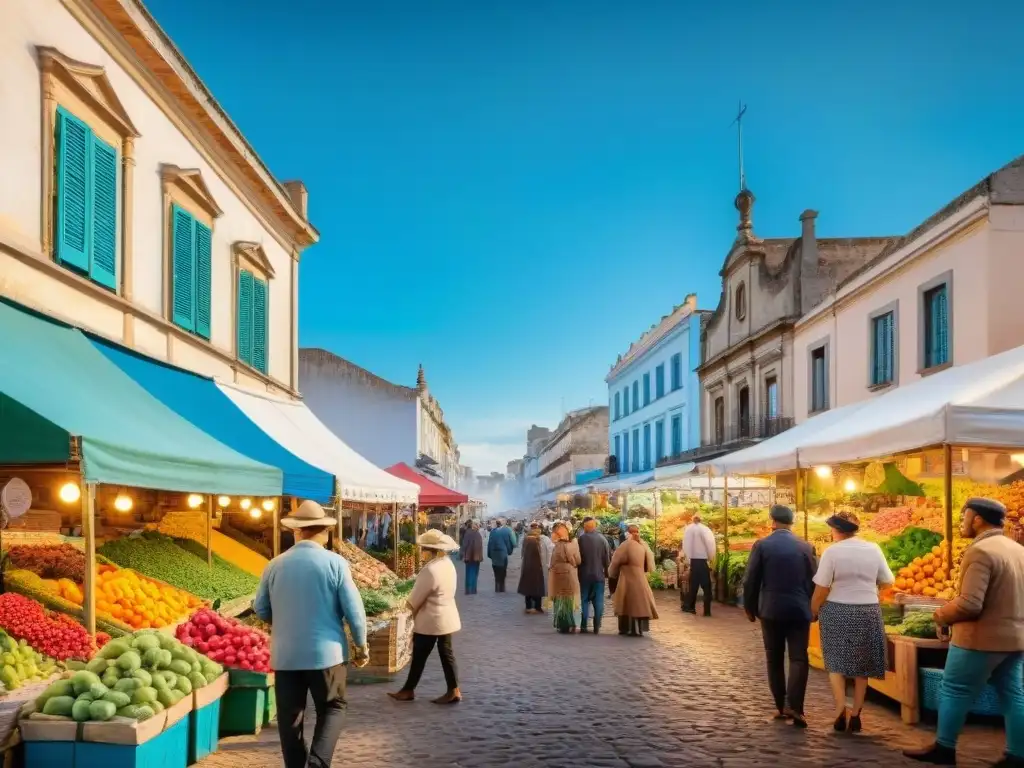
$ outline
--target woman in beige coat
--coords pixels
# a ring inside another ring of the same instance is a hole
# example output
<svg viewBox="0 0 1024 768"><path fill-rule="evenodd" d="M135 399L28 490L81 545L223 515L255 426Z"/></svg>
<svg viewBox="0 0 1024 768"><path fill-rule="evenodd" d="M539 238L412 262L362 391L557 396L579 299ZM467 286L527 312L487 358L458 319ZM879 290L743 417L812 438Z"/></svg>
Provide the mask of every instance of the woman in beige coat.
<svg viewBox="0 0 1024 768"><path fill-rule="evenodd" d="M557 522L553 528L552 539L554 546L550 559L549 574L549 593L553 603L554 625L557 631L562 634L573 634L577 631L575 613L579 601L580 589L577 570L581 560L578 544L570 539L568 526L563 522Z"/></svg>
<svg viewBox="0 0 1024 768"><path fill-rule="evenodd" d="M457 543L450 537L438 530L432 528L417 538L417 542L427 559L415 582L406 604L412 613L414 625L412 659L406 683L400 691L387 694L396 701L409 702L415 700L414 692L431 652L436 644L447 686L446 694L433 700L437 704L453 704L461 701L452 641L453 634L461 629L461 622L456 603L457 575L455 567L448 554L458 549Z"/></svg>
<svg viewBox="0 0 1024 768"><path fill-rule="evenodd" d="M639 527L631 524L627 530L627 540L616 549L609 567L609 578L616 580L613 596L615 612L618 619L619 635L641 636L649 626L649 620L658 618L654 597L646 574L654 569L654 554L640 539Z"/></svg>

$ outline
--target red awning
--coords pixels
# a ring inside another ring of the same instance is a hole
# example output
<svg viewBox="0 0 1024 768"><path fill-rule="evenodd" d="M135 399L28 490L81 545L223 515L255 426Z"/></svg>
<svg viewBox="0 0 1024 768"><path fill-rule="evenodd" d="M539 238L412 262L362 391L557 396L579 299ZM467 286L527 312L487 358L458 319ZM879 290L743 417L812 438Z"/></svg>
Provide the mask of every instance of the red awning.
<svg viewBox="0 0 1024 768"><path fill-rule="evenodd" d="M453 491L442 485L433 481L417 472L405 463L399 463L385 470L398 478L417 484L420 488L419 501L419 506L444 506L448 507L457 506L468 502L469 498L467 495Z"/></svg>

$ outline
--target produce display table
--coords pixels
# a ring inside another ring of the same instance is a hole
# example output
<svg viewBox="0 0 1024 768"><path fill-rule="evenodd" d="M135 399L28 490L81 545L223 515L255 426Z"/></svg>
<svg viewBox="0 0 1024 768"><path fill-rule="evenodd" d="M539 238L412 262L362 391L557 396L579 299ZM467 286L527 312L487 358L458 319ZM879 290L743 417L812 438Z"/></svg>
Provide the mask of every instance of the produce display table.
<svg viewBox="0 0 1024 768"><path fill-rule="evenodd" d="M901 716L904 722L911 725L919 723L921 704L919 692L920 663L919 654L923 651L944 652L948 650L948 643L937 639L921 639L889 634L888 638L887 667L885 680L870 680L869 684L871 688L899 703L901 708ZM814 622L811 627L809 657L811 665L819 669L825 669L821 648L819 624Z"/></svg>

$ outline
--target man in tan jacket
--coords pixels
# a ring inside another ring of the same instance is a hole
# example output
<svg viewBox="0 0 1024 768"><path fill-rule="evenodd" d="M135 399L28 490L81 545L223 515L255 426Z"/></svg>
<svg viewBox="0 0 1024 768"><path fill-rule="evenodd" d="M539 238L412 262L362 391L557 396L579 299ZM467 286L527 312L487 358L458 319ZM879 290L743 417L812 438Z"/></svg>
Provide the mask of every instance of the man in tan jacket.
<svg viewBox="0 0 1024 768"><path fill-rule="evenodd" d="M935 621L943 635L951 628L952 638L942 682L936 743L927 749L905 751L906 757L941 765L955 765L957 741L971 707L989 680L997 688L1005 720L1007 747L1005 757L995 764L996 768L1024 768L1024 547L1002 534L1007 509L999 502L983 498L971 498L965 503L960 533L965 538L974 539L963 555L958 596L935 612Z"/></svg>

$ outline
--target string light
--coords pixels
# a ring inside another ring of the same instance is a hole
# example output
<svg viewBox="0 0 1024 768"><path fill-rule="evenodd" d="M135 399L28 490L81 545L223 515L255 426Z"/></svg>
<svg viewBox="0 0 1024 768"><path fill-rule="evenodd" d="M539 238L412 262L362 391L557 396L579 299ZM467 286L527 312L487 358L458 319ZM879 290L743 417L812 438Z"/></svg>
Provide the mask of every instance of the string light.
<svg viewBox="0 0 1024 768"><path fill-rule="evenodd" d="M250 511L250 517L254 519L259 519L262 514L261 510L257 507L252 507Z"/></svg>
<svg viewBox="0 0 1024 768"><path fill-rule="evenodd" d="M62 502L69 504L77 502L80 498L81 492L79 484L72 482L66 482L59 490L59 497Z"/></svg>
<svg viewBox="0 0 1024 768"><path fill-rule="evenodd" d="M847 479L844 484L844 490L848 493L853 493L856 489L856 482L852 479Z"/></svg>
<svg viewBox="0 0 1024 768"><path fill-rule="evenodd" d="M125 513L131 511L133 504L133 500L129 495L122 493L115 498L114 507L117 511Z"/></svg>
<svg viewBox="0 0 1024 768"><path fill-rule="evenodd" d="M195 509L201 505L203 501L203 496L196 494L190 494L187 499L187 503L190 508Z"/></svg>
<svg viewBox="0 0 1024 768"><path fill-rule="evenodd" d="M249 510L252 505L251 499L247 498L243 498L240 502L241 509L245 510Z"/></svg>
<svg viewBox="0 0 1024 768"><path fill-rule="evenodd" d="M220 508L226 508L230 503L230 497L223 495L218 497L217 503Z"/></svg>
<svg viewBox="0 0 1024 768"><path fill-rule="evenodd" d="M815 468L815 473L818 478L822 479L826 479L832 476L832 471L831 467L826 465L822 465Z"/></svg>
<svg viewBox="0 0 1024 768"><path fill-rule="evenodd" d="M263 510L269 513L273 511L275 507L275 503L273 499L267 499L263 500L262 505Z"/></svg>

